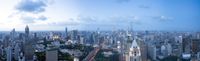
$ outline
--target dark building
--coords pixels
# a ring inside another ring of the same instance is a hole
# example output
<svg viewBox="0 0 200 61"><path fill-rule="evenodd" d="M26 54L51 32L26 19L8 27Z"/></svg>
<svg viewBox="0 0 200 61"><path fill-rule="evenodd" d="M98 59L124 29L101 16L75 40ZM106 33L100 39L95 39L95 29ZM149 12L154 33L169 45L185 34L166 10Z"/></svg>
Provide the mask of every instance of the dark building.
<svg viewBox="0 0 200 61"><path fill-rule="evenodd" d="M192 51L194 54L198 54L196 53L200 51L200 39L192 39Z"/></svg>
<svg viewBox="0 0 200 61"><path fill-rule="evenodd" d="M25 30L25 36L28 37L29 35L29 29L28 25L26 25Z"/></svg>
<svg viewBox="0 0 200 61"><path fill-rule="evenodd" d="M183 51L182 49L183 53L190 53L191 51L191 38L186 37L188 38L183 38L182 47Z"/></svg>
<svg viewBox="0 0 200 61"><path fill-rule="evenodd" d="M68 37L68 30L66 26L65 31L66 37Z"/></svg>

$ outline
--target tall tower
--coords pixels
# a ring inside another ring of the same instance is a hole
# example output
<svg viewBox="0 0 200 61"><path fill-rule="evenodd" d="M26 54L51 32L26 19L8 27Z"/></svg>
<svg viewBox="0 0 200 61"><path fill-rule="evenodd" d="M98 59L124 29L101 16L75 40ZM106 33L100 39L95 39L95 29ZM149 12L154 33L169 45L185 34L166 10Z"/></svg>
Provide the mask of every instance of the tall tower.
<svg viewBox="0 0 200 61"><path fill-rule="evenodd" d="M15 31L15 27L10 33L12 41L13 40L14 40L16 32Z"/></svg>
<svg viewBox="0 0 200 61"><path fill-rule="evenodd" d="M66 37L68 37L68 30L66 26L65 31Z"/></svg>
<svg viewBox="0 0 200 61"><path fill-rule="evenodd" d="M25 28L25 34L27 38L29 34L29 28L27 24Z"/></svg>

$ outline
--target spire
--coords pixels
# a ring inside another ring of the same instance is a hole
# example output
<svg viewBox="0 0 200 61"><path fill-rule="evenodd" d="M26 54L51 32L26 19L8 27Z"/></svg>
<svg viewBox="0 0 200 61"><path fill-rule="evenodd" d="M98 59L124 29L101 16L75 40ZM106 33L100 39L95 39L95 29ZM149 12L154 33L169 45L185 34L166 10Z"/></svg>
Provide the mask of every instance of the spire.
<svg viewBox="0 0 200 61"><path fill-rule="evenodd" d="M135 39L134 39L132 43L131 48L135 48L139 47Z"/></svg>
<svg viewBox="0 0 200 61"><path fill-rule="evenodd" d="M136 40L137 39L134 39L130 48L129 53L130 61L134 61L132 60L137 61L141 61L141 56L140 58L141 55L140 48L137 43Z"/></svg>
<svg viewBox="0 0 200 61"><path fill-rule="evenodd" d="M28 37L29 33L29 29L28 25L26 25L25 30L26 37Z"/></svg>
<svg viewBox="0 0 200 61"><path fill-rule="evenodd" d="M28 25L26 25L25 30L28 30L29 29Z"/></svg>

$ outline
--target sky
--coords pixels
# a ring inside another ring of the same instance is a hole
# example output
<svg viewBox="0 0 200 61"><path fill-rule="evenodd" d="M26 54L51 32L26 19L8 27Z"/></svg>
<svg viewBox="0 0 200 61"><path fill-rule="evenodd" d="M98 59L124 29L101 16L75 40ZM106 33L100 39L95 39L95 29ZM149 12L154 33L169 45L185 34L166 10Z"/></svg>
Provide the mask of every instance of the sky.
<svg viewBox="0 0 200 61"><path fill-rule="evenodd" d="M0 0L0 31L11 31L14 27L16 31L24 31L25 26L28 25L31 31L50 30L65 30L65 26L66 27L70 30L75 30L73 29L82 30L113 30L122 29L126 30L132 28L130 29L137 30L145 30L168 31L200 31L200 0Z"/></svg>

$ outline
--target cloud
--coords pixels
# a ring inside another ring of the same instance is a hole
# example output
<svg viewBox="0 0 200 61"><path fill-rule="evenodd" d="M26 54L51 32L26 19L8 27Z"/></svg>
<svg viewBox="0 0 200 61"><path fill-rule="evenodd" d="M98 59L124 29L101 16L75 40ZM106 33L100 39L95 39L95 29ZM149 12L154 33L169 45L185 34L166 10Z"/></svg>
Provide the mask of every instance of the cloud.
<svg viewBox="0 0 200 61"><path fill-rule="evenodd" d="M98 17L92 16L79 16L75 18L74 19L74 20L79 22L81 25L90 26L92 25L97 26L107 26L111 25L114 26L112 25L123 24L127 24L128 23L129 25L130 22L136 24L142 24L140 23L139 22L139 17L135 16L115 16L104 18L99 19Z"/></svg>
<svg viewBox="0 0 200 61"><path fill-rule="evenodd" d="M131 23L129 22L135 23L139 22L140 18L139 20L139 17L135 16L119 16L115 17L111 17L109 20L113 21L111 22L120 23Z"/></svg>
<svg viewBox="0 0 200 61"><path fill-rule="evenodd" d="M160 21L166 21L173 20L173 18L172 17L162 16L156 16L152 18Z"/></svg>
<svg viewBox="0 0 200 61"><path fill-rule="evenodd" d="M121 3L126 3L132 1L130 0L116 0L116 2Z"/></svg>
<svg viewBox="0 0 200 61"><path fill-rule="evenodd" d="M47 17L43 16L44 15L40 16L31 16L25 15L21 15L20 20L22 20L22 22L26 24L35 23L37 21L43 21L47 20Z"/></svg>
<svg viewBox="0 0 200 61"><path fill-rule="evenodd" d="M37 13L44 12L45 11L45 7L47 7L47 2L44 0L22 0L15 8L21 12L26 12L33 13Z"/></svg>
<svg viewBox="0 0 200 61"><path fill-rule="evenodd" d="M143 5L139 5L138 7L140 8L149 9L150 7L151 6Z"/></svg>
<svg viewBox="0 0 200 61"><path fill-rule="evenodd" d="M49 26L79 26L80 25L96 24L97 19L95 17L91 17L91 16L80 16L80 15L74 18L70 18L65 20L58 20L58 21L48 21L46 22L46 25L49 25ZM40 16L39 18L36 19L44 19L44 18L42 18L43 16ZM41 24L44 24L44 23L41 23ZM46 18L46 17L45 17ZM94 23L95 22L95 23Z"/></svg>
<svg viewBox="0 0 200 61"><path fill-rule="evenodd" d="M37 19L40 20L44 21L48 19L48 18L44 16L41 16Z"/></svg>
<svg viewBox="0 0 200 61"><path fill-rule="evenodd" d="M83 23L93 23L99 20L100 19L95 18L97 17L91 16L83 16L81 15L79 16L73 20L79 21Z"/></svg>
<svg viewBox="0 0 200 61"><path fill-rule="evenodd" d="M58 26L76 26L81 24L81 23L77 21L72 18L62 21L52 22L50 22L46 25L50 25L51 27L51 25Z"/></svg>
<svg viewBox="0 0 200 61"><path fill-rule="evenodd" d="M47 5L51 3L52 4L53 4L53 0L22 0L14 7L17 11L12 14L9 16L7 17L11 18L14 17L18 18L22 22L26 24L35 23L38 21L46 21L48 18L45 16L38 13L46 12L45 11L45 7L46 9Z"/></svg>
<svg viewBox="0 0 200 61"><path fill-rule="evenodd" d="M35 18L34 17L28 16L21 16L21 18L19 18L23 21L22 22L27 24L31 23L35 23L34 19L35 21Z"/></svg>
<svg viewBox="0 0 200 61"><path fill-rule="evenodd" d="M108 28L108 29L116 26L117 27L122 28L126 26L129 26L131 24L139 25L143 23L138 20L140 20L139 17L135 16L122 16L108 17L99 19L99 17L91 16L76 16L78 17L71 18L64 20L55 21L51 22L47 22L46 25L49 26L60 26L58 27L62 26L61 27L65 26L72 27L78 27L82 29L99 28L97 27L102 28Z"/></svg>
<svg viewBox="0 0 200 61"><path fill-rule="evenodd" d="M139 17L135 16L115 16L109 17L102 19L103 18L100 19L96 17L90 16L79 16L77 20L76 18L75 20L80 22L78 23L85 26L114 26L114 25L118 26L120 24L124 25L132 23L135 24L140 25L138 24L142 24L140 21Z"/></svg>

